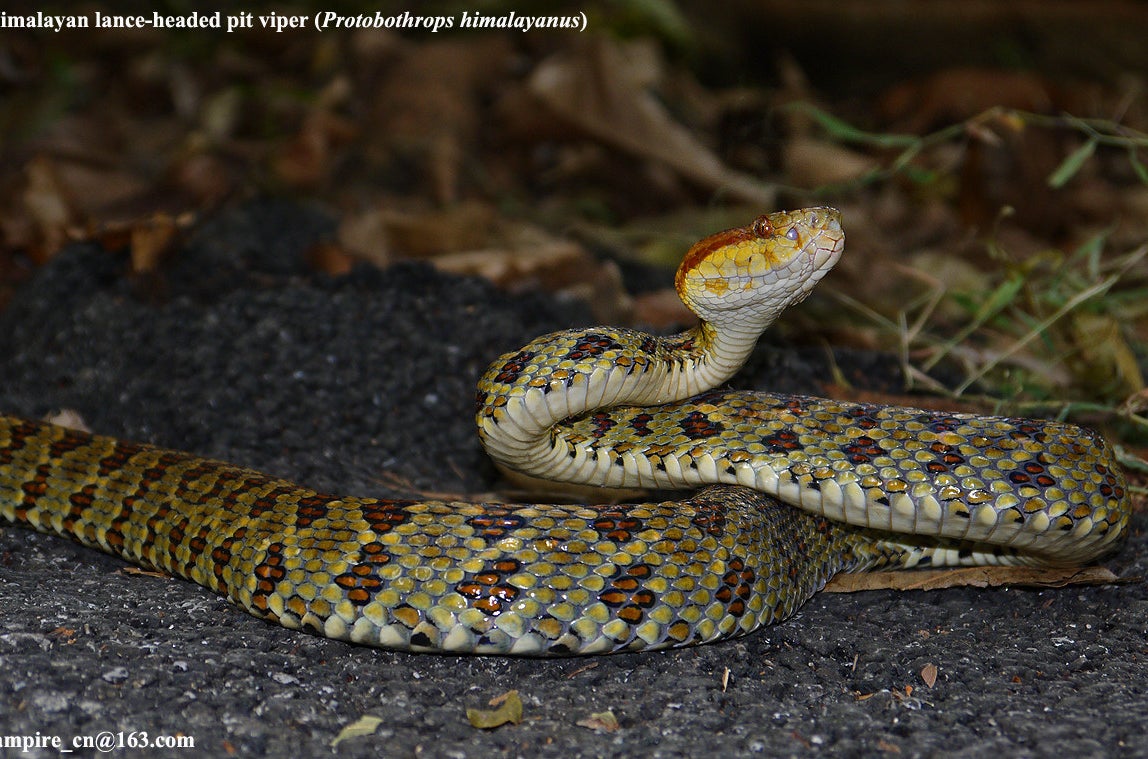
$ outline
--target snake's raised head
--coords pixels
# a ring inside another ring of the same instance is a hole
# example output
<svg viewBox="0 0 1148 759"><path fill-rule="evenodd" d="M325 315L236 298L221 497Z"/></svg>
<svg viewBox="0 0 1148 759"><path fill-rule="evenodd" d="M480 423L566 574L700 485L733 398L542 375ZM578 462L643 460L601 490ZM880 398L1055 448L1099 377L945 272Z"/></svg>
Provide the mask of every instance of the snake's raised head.
<svg viewBox="0 0 1148 759"><path fill-rule="evenodd" d="M816 284L836 264L845 246L839 211L831 208L811 208L789 212L777 212L759 217L750 225L717 233L697 242L687 254L677 272L675 283L678 294L690 309L702 319L720 329L724 327L737 331L761 331L787 307L804 299Z"/></svg>

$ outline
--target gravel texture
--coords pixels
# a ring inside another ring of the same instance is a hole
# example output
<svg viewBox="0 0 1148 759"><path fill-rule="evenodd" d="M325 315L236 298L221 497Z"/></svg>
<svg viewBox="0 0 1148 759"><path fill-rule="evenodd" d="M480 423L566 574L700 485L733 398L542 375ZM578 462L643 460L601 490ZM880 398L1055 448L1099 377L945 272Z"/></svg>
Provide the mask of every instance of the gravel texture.
<svg viewBox="0 0 1148 759"><path fill-rule="evenodd" d="M123 750L123 756L593 756L802 755L1148 756L1148 591L1142 583L1038 591L1012 589L818 595L791 621L733 642L674 652L546 661L397 654L363 648L271 626L186 581L125 573L123 562L57 539L5 526L0 540L0 736L95 736L101 732L193 737L196 750ZM584 310L540 295L510 298L481 281L443 277L427 267L406 265L333 279L307 273L304 249L331 234L331 220L297 204L265 201L223 213L197 230L159 285L125 278L121 259L95 249L74 249L45 268L0 317L0 409L35 417L55 408L77 409L92 429L249 465L320 489L364 495L456 494L492 491L498 484L472 429L473 382L491 359L545 331L588 323ZM736 385L816 392L816 376L827 376L820 349L799 352L764 346ZM486 732L470 727L464 713L513 688L526 706L523 723ZM1148 573L1143 514L1127 547L1109 566L1125 577ZM375 733L331 745L341 729L366 714L382 719ZM576 723L609 709L621 728L601 733ZM867 375L872 358L837 355L847 374ZM56 749L0 749L0 756L51 757ZM930 664L938 671L932 687L921 676Z"/></svg>

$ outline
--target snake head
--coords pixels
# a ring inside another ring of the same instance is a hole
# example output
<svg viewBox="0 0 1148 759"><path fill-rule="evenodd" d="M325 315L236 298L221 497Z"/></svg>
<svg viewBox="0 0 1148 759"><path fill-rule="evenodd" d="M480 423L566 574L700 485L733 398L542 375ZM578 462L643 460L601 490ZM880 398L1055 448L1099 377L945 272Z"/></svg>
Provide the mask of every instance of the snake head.
<svg viewBox="0 0 1148 759"><path fill-rule="evenodd" d="M677 272L675 282L679 296L696 315L719 329L726 328L738 331L762 331L787 307L803 300L823 276L835 265L844 248L844 235L837 209L822 207L763 215L747 226L722 231L697 242L687 254Z"/></svg>

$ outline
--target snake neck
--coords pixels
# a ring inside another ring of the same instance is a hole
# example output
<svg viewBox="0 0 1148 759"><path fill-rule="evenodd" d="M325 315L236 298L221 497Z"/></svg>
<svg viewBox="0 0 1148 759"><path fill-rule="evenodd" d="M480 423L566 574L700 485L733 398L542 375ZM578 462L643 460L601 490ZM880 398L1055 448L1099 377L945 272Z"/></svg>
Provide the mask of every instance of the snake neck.
<svg viewBox="0 0 1148 759"><path fill-rule="evenodd" d="M581 481L581 477L563 477L558 463L571 456L571 444L560 429L563 422L606 408L625 406L656 406L683 400L725 383L746 361L765 325L738 325L720 328L703 321L687 331L671 336L657 336L629 329L594 328L556 332L537 339L519 351L505 354L489 367L478 385L476 421L483 446L497 464L534 476L569 481Z"/></svg>

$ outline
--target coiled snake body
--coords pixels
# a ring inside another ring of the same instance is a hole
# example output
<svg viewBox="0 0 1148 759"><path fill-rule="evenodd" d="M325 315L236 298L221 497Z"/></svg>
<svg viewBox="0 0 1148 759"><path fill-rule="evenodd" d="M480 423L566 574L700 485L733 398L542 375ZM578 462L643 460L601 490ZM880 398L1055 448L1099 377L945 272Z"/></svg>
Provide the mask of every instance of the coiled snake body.
<svg viewBox="0 0 1148 759"><path fill-rule="evenodd" d="M1105 442L1091 431L1059 423L922 411L772 394L712 390L739 369L763 329L788 305L802 299L839 257L845 244L836 210L809 209L760 217L750 226L715 234L692 247L677 274L678 292L703 321L674 338L608 328L556 332L496 361L479 383L477 420L482 441L497 463L535 476L609 486L681 488L718 484L682 501L622 506L513 505L365 499L327 495L225 463L9 417L0 420L0 519L66 537L214 589L254 615L335 638L400 650L535 655L584 654L681 646L729 637L788 617L835 573L878 567L997 562L1080 563L1115 548L1130 518L1126 486Z"/></svg>

